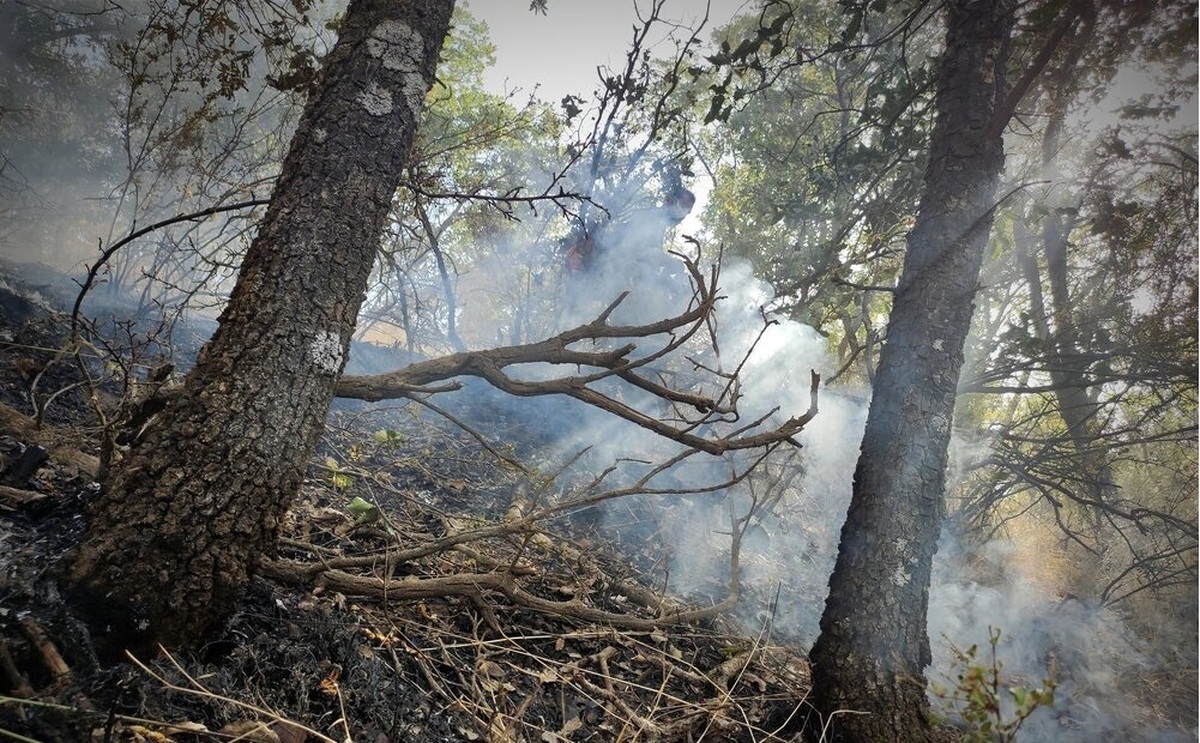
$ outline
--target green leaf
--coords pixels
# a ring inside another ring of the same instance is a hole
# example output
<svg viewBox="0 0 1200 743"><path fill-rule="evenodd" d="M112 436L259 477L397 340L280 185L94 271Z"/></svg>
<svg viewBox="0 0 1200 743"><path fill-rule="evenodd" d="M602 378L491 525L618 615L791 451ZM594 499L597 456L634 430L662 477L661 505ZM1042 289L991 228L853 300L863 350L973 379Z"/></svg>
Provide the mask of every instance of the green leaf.
<svg viewBox="0 0 1200 743"><path fill-rule="evenodd" d="M370 523L379 519L382 515L380 509L375 505L357 496L347 504L347 510L355 518L358 523Z"/></svg>
<svg viewBox="0 0 1200 743"><path fill-rule="evenodd" d="M1018 708L1024 708L1028 699L1028 691L1022 687L1015 687L1008 689L1014 701Z"/></svg>
<svg viewBox="0 0 1200 743"><path fill-rule="evenodd" d="M373 437L376 442L385 447L393 450L398 448L404 444L405 440L404 435L396 431L389 429L381 429L374 432Z"/></svg>

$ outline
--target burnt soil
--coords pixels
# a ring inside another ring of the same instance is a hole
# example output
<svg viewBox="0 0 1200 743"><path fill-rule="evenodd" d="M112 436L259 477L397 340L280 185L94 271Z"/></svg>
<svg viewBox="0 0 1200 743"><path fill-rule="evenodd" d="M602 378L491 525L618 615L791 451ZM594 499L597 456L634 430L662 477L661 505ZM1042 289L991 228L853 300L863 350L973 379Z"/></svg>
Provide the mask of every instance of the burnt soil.
<svg viewBox="0 0 1200 743"><path fill-rule="evenodd" d="M515 437L503 412L480 419L475 436L423 406L335 405L324 440L286 523L276 554L265 556L260 573L223 633L197 648L106 666L97 661L88 630L73 618L58 593L55 569L86 529L88 504L101 489L87 457L100 453L97 411L115 410L127 389L105 378L103 365L58 353L65 345L65 317L0 290L0 398L6 419L0 435L0 737L39 741L539 741L779 741L807 714L808 667L801 653L771 637L768 624L750 634L715 613L682 624L671 619L711 598L662 596L657 588L666 556L656 536L655 510L630 500L626 531L598 529L592 512L580 508L532 524L523 516L553 498L552 478L520 465L538 442ZM43 417L40 429L12 413Z"/></svg>

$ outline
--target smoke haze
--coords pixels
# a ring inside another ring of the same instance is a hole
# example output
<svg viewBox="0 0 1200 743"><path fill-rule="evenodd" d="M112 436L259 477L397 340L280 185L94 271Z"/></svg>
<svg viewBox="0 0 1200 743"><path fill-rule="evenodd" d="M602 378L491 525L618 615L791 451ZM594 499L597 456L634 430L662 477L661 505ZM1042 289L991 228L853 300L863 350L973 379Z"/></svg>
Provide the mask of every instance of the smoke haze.
<svg viewBox="0 0 1200 743"><path fill-rule="evenodd" d="M748 633L758 634L769 624L773 638L807 647L815 641L847 507L869 400L868 390L823 387L819 413L797 438L802 449L782 448L761 465L758 475L724 491L701 493L747 465L747 455L694 455L648 485L700 493L642 497L634 511L651 513L671 559L651 581L662 581L669 593L695 603L718 602L727 594L732 524L755 504L759 506L741 544L740 574L743 600L734 614ZM1154 711L1143 708L1122 684L1129 672L1152 672L1150 656L1112 610L1089 606L1021 573L1014 542L997 539L967 554L946 531L937 553L928 627L935 660L927 675L935 685L950 686L959 671L952 648L987 647L990 627L1002 631L998 649L1003 684L1033 687L1052 676L1058 685L1055 707L1039 711L1023 725L1023 740L1088 741L1118 735L1134 740L1187 740L1190 736L1156 727ZM832 367L823 338L812 327L762 313L775 297L769 286L755 277L748 263L730 260L722 266L715 329L716 351L689 347L689 358L726 372L740 368L739 422L767 417L767 428L808 409L810 369L828 376ZM579 494L574 488L613 466L603 486L626 486L651 466L678 454L681 446L601 411L570 401L540 401L532 418L556 435L536 456L550 463L578 457L560 480L561 498ZM680 263L633 231L627 244L618 232L600 264L589 274L571 277L562 327L591 319L622 290L631 294L614 320L633 322L679 313L691 296ZM607 502L596 528L602 534L645 528L626 502ZM663 361L663 373L680 380L688 364L678 359ZM954 707L933 696L934 707L954 718ZM628 390L626 402L654 403ZM525 374L546 376L563 371L541 368ZM640 532L621 543L637 544ZM637 249L654 253L636 258Z"/></svg>

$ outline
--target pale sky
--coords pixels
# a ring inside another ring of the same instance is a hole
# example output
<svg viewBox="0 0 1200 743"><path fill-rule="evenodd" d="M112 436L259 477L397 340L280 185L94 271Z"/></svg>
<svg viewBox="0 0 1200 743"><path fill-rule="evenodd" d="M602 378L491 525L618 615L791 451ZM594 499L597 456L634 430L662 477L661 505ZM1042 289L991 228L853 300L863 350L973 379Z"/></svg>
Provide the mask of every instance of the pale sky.
<svg viewBox="0 0 1200 743"><path fill-rule="evenodd" d="M496 66L485 74L485 84L498 95L518 87L528 95L536 86L538 98L554 104L570 93L589 101L598 84L597 68L602 65L612 68L623 64L638 20L638 7L644 17L653 0L549 0L547 15L537 14L529 10L529 0L467 0L463 5L475 17L487 23L491 39L496 47ZM709 20L700 33L701 41L708 42L715 30L727 24L731 18L753 5L752 0L666 0L659 18L694 28L704 16L707 6ZM697 206L679 228L683 234L695 234L700 228L699 218L712 185L704 178L696 178L688 185L697 195ZM662 55L674 53L674 44L664 41L669 25L655 25L659 30L650 40L659 42Z"/></svg>
<svg viewBox="0 0 1200 743"><path fill-rule="evenodd" d="M463 4L473 15L487 23L496 49L497 64L484 79L495 92L504 92L506 80L509 87L531 92L539 84L539 97L549 102L557 102L567 94L579 95L588 100L597 83L597 66L615 67L622 64L637 21L634 0L550 0L547 15L537 14L529 10L529 0L469 0ZM694 26L703 17L706 5L710 5L709 22L701 33L702 40L707 41L715 28L725 25L748 1L739 0L666 0L661 18ZM652 0L635 0L644 13L650 6ZM665 43L661 49L665 55L674 49ZM666 26L654 39L661 42Z"/></svg>

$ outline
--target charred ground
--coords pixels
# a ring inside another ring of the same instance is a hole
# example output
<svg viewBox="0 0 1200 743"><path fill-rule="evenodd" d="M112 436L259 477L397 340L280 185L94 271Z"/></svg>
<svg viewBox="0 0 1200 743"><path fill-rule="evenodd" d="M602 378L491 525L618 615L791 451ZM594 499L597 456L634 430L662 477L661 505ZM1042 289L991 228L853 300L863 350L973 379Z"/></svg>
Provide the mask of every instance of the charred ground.
<svg viewBox="0 0 1200 743"><path fill-rule="evenodd" d="M222 635L191 651L105 664L96 658L94 638L69 613L57 592L56 567L85 529L88 503L98 491L95 467L102 440L101 417L115 417L128 388L95 383L105 375L63 353L68 321L49 298L40 304L12 285L0 297L4 335L0 348L0 396L5 412L0 440L0 694L0 729L31 740L283 740L430 741L777 740L807 712L808 667L801 652L778 642L765 615L760 634L747 633L711 609L738 587L715 585L701 596L667 597L661 592L668 548L657 538L659 511L634 498L624 502L623 529L598 528L595 511L574 508L533 522L528 515L554 498L554 476L529 461L551 427L475 400L470 411L441 411L455 418L472 413L472 431L464 431L439 413L420 406L336 405L306 482L284 526L277 552L264 557L257 580Z"/></svg>

